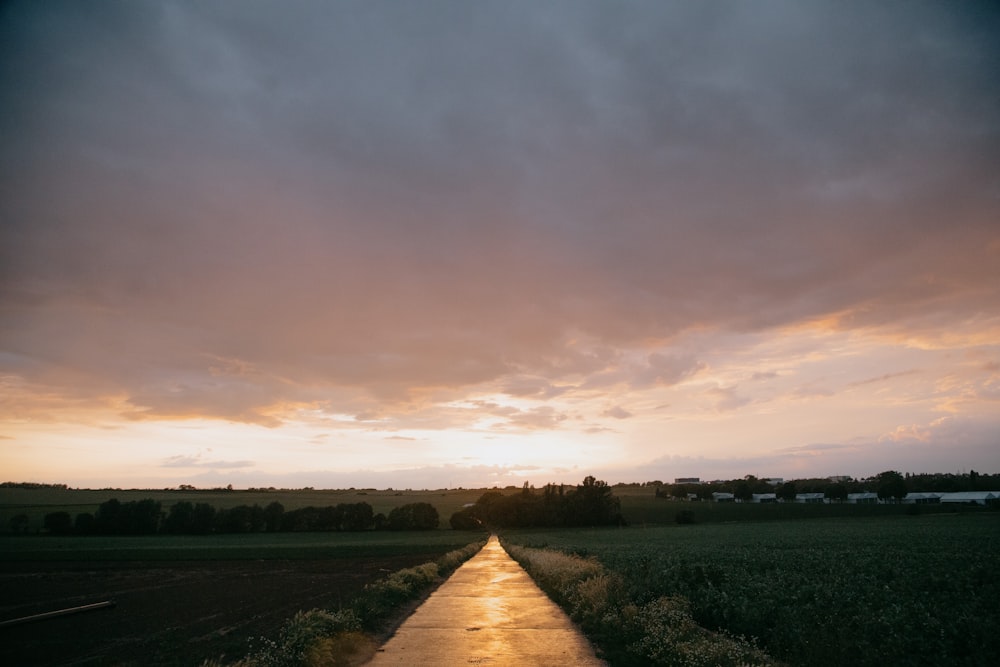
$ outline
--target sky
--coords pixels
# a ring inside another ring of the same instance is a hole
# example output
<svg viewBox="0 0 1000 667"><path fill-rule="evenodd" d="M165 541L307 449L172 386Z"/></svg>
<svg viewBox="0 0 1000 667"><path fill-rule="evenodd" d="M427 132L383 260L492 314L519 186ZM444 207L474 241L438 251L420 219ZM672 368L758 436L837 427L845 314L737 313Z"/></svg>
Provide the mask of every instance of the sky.
<svg viewBox="0 0 1000 667"><path fill-rule="evenodd" d="M989 2L459 2L142 2L51 2L5 2L0 14L0 478L88 487L198 487L443 488L578 482L589 474L612 483L676 478L870 476L889 469L911 472L1000 472L1000 16Z"/></svg>

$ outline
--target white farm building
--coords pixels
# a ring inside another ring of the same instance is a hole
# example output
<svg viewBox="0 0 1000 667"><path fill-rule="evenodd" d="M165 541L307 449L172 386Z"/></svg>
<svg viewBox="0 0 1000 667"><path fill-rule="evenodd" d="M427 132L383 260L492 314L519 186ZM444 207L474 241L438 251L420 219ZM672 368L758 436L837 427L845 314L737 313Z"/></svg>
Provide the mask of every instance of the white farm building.
<svg viewBox="0 0 1000 667"><path fill-rule="evenodd" d="M974 491L970 492L964 492L946 493L940 494L940 503L946 503L970 504L985 505L996 503L1000 498L1000 492L992 491Z"/></svg>
<svg viewBox="0 0 1000 667"><path fill-rule="evenodd" d="M903 504L935 504L940 502L943 494L932 492L928 492L924 493L920 492L909 492L901 501Z"/></svg>

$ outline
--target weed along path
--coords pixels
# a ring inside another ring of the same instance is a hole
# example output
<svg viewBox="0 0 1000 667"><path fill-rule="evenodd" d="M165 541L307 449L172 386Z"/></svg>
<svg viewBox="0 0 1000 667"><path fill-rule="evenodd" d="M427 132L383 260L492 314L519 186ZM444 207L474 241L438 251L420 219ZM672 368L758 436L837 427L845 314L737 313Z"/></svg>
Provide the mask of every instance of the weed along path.
<svg viewBox="0 0 1000 667"><path fill-rule="evenodd" d="M484 548L459 568L408 618L368 664L375 667L390 665L473 665L524 666L571 665L582 667L605 665L595 654L592 647L563 611L542 592L520 565L511 558L493 535Z"/></svg>

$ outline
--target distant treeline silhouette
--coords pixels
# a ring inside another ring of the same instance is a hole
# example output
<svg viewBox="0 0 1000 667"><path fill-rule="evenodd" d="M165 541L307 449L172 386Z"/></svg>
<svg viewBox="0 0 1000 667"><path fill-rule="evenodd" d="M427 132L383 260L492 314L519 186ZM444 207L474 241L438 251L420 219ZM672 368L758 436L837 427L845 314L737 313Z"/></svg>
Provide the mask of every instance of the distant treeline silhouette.
<svg viewBox="0 0 1000 667"><path fill-rule="evenodd" d="M791 500L799 493L822 493L833 502L847 500L848 494L868 491L877 493L880 498L903 498L910 492L935 492L946 493L1000 489L1000 474L982 474L972 470L964 474L937 473L929 474L912 474L889 470L869 478L858 479L837 477L833 478L798 479L777 483L751 475L735 480L721 480L705 482L665 484L659 481L649 482L646 486L656 486L655 495L659 497L689 498L693 496L702 500L710 500L715 492L733 493L736 499L749 500L754 494L775 493L778 498Z"/></svg>
<svg viewBox="0 0 1000 667"><path fill-rule="evenodd" d="M256 504L220 509L206 503L177 502L164 514L161 502L150 499L125 502L112 499L101 504L95 513L80 513L74 519L67 511L48 513L44 519L44 529L53 534L107 535L190 534L276 532L402 530L429 530L439 527L438 509L428 503L421 502L402 505L391 510L388 516L374 513L372 506L365 502L339 504L335 506L316 507L312 506L286 511L281 503L275 501L264 507Z"/></svg>
<svg viewBox="0 0 1000 667"><path fill-rule="evenodd" d="M504 495L498 490L490 490L483 494L476 503L453 514L449 521L453 529L464 530L491 528L620 525L624 523L620 510L620 502L607 483L589 476L578 486L548 484L539 493L525 484L521 490L511 495Z"/></svg>

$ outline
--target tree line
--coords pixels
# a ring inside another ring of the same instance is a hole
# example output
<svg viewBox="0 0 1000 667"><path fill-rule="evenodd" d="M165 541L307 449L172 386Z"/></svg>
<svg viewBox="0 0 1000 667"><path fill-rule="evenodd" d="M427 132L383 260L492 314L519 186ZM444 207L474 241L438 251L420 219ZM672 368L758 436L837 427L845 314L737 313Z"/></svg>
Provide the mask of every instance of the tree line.
<svg viewBox="0 0 1000 667"><path fill-rule="evenodd" d="M366 502L348 503L322 507L310 506L287 511L280 502L275 501L262 508L259 504L217 508L207 503L177 502L164 513L161 502L151 499L123 502L111 498L100 505L95 513L83 512L73 517L66 511L51 512L44 517L44 529L51 534L109 535L192 534L274 532L294 532L396 530L435 530L440 524L438 511L433 505L423 502L407 504L392 509L388 515L374 512L372 506Z"/></svg>
<svg viewBox="0 0 1000 667"><path fill-rule="evenodd" d="M980 474L973 470L966 474L935 473L931 474L912 474L889 470L868 478L856 479L803 479L786 481L776 484L750 474L741 479L698 483L664 484L654 481L656 497L670 497L687 499L691 493L700 500L711 500L714 492L732 493L736 499L750 500L754 494L775 493L778 499L794 500L798 493L823 493L829 499L835 501L845 501L850 493L875 492L881 499L902 499L910 492L936 492L945 493L982 490L994 490L1000 488L1000 474Z"/></svg>
<svg viewBox="0 0 1000 667"><path fill-rule="evenodd" d="M487 528L541 527L620 525L625 523L620 511L620 502L607 483L588 475L580 485L572 486L548 484L539 492L525 484L520 491L510 495L504 495L498 490L487 491L472 505L453 514L449 521L453 529L464 530L479 530Z"/></svg>

